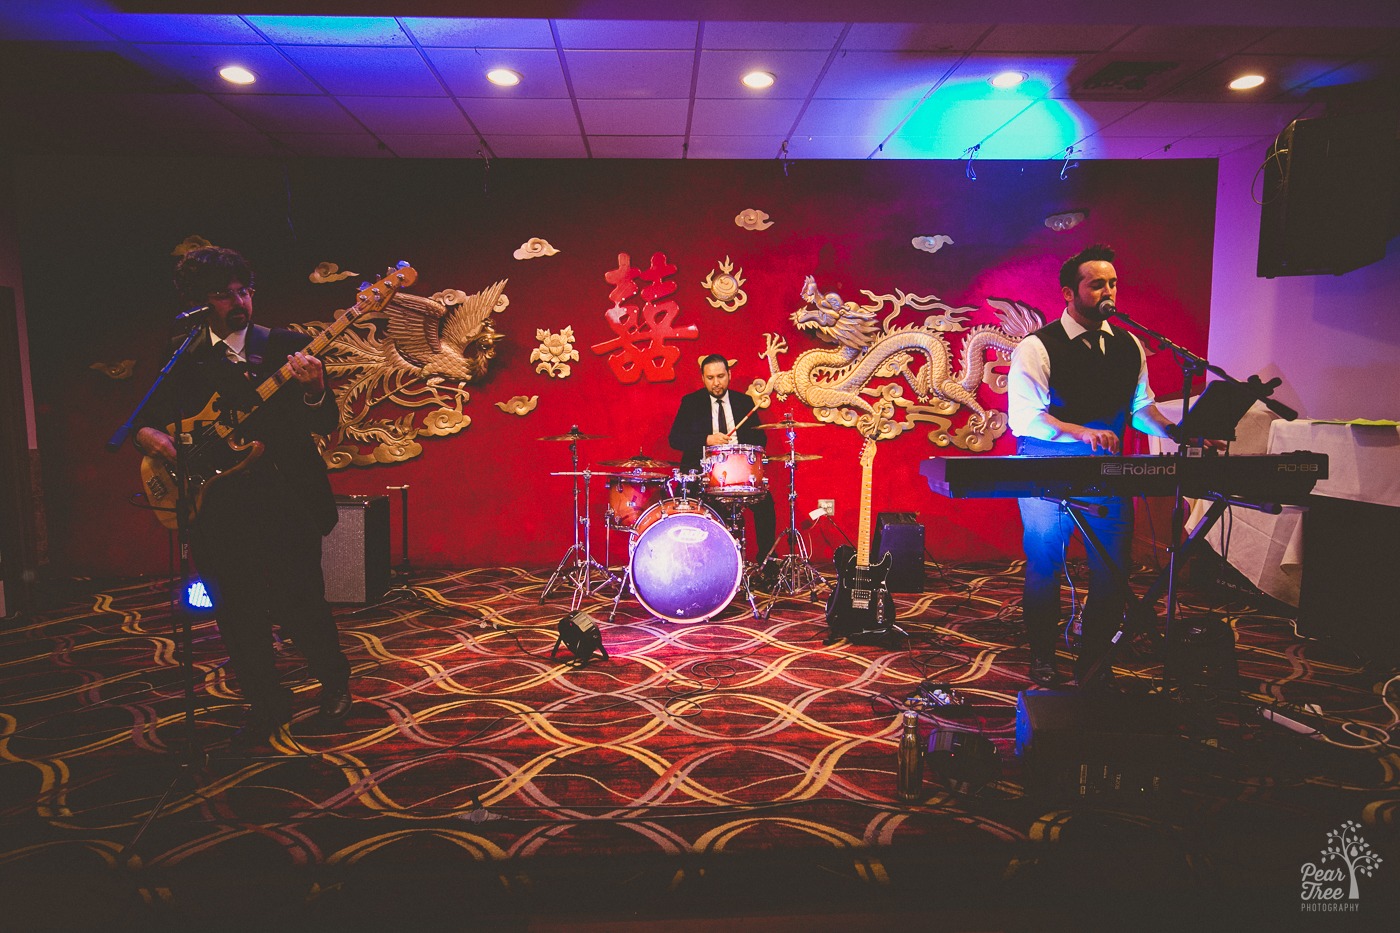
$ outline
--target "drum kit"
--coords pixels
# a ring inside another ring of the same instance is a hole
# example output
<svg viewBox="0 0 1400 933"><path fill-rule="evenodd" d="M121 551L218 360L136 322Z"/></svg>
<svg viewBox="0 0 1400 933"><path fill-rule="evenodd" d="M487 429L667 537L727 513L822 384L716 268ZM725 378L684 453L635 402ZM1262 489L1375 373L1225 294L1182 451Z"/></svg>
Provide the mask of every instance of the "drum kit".
<svg viewBox="0 0 1400 933"><path fill-rule="evenodd" d="M609 620L629 589L648 612L661 619L679 623L704 622L725 610L742 588L755 618L760 617L748 577L769 565L778 567L774 592L813 589L824 582L811 563L806 545L795 528L795 464L821 456L796 453L792 446L795 428L820 426L816 423L787 420L754 426L766 430L786 430L790 451L783 457L767 457L760 445L730 444L705 447L699 471L681 471L676 464L639 453L629 459L600 462L613 470L578 469L577 441L603 437L581 433L575 425L567 434L542 437L542 441L569 442L574 469L549 474L574 478L573 542L539 596L542 604L559 581L570 580L574 589L571 609L577 610L584 597L610 584L619 585ZM789 469L789 528L757 563L745 564L743 508L768 494L765 463L783 462ZM607 480L606 530L628 534L628 563L621 581L610 569L611 535L607 539L604 564L592 559L589 485L594 476ZM786 540L789 554L780 558L773 552Z"/></svg>

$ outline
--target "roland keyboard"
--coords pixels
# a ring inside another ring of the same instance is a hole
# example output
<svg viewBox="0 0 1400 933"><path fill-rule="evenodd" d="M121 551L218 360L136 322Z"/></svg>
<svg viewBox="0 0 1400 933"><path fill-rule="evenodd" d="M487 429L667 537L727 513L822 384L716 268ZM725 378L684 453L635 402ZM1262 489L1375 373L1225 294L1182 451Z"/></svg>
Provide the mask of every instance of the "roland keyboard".
<svg viewBox="0 0 1400 933"><path fill-rule="evenodd" d="M1328 457L1324 454L1300 451L1274 455L1211 455L1188 457L1177 454L1137 456L992 457L978 456L935 457L925 460L919 468L934 492L953 498L990 497L1046 497L1055 499L1106 496L1175 496L1179 484L1183 494L1197 498L1212 494L1271 502L1299 501L1311 491L1316 482L1328 477Z"/></svg>

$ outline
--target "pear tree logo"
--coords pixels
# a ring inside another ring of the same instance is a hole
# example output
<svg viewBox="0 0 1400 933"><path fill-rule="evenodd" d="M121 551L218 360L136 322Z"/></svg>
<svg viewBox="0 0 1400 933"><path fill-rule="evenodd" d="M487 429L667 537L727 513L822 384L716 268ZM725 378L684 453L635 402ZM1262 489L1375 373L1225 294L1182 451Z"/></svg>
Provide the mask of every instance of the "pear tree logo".
<svg viewBox="0 0 1400 933"><path fill-rule="evenodd" d="M1371 877L1383 862L1382 858L1359 833L1360 823L1348 820L1337 829L1327 833L1327 842L1317 863L1305 863L1301 870L1301 909L1310 912L1351 912L1360 910L1358 877Z"/></svg>

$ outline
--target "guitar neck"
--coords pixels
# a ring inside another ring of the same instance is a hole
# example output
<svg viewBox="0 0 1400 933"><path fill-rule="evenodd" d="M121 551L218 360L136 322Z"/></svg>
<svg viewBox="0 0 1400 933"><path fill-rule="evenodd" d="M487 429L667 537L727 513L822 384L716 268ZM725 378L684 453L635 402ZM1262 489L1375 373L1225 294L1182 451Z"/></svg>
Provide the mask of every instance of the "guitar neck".
<svg viewBox="0 0 1400 933"><path fill-rule="evenodd" d="M857 547L857 564L861 566L870 566L871 535L870 530L870 513L873 463L875 451L875 441L867 441L868 451L862 453L862 473L860 511Z"/></svg>
<svg viewBox="0 0 1400 933"><path fill-rule="evenodd" d="M347 329L359 315L363 308L358 304L339 315L329 327L314 338L301 352L318 357ZM293 379L290 359L260 384L256 391L260 400L265 403L288 382Z"/></svg>

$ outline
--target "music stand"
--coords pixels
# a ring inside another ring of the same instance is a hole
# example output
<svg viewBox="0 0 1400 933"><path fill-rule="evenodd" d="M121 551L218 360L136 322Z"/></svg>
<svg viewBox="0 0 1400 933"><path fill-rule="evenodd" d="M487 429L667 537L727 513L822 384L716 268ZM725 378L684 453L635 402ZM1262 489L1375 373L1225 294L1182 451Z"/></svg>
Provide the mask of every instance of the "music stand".
<svg viewBox="0 0 1400 933"><path fill-rule="evenodd" d="M1230 380L1211 381L1171 432L1171 438L1180 444L1193 439L1206 439L1232 441L1236 439L1235 429L1259 396L1247 383Z"/></svg>

